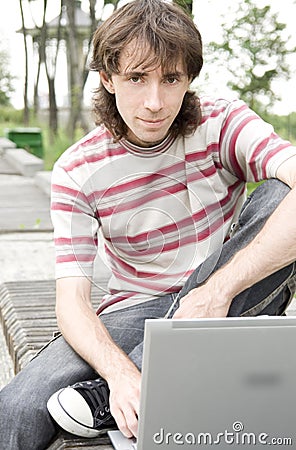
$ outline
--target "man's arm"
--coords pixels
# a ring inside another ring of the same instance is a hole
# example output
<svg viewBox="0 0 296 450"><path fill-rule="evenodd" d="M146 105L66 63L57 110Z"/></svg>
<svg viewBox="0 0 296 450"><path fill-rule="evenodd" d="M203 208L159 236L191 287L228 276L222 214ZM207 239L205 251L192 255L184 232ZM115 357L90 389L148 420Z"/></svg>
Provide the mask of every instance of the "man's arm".
<svg viewBox="0 0 296 450"><path fill-rule="evenodd" d="M288 265L296 260L296 226L295 222L296 212L296 155L282 164L277 171L277 177L292 189L270 217L260 232L246 247L241 250L226 264L211 276L207 282L202 286L192 290L181 300L181 304L173 318L216 317L226 317L231 303L236 295L273 273Z"/></svg>
<svg viewBox="0 0 296 450"><path fill-rule="evenodd" d="M110 410L118 426L127 437L137 434L137 419L139 407L140 387L141 375L137 368L128 357L115 343L102 322L96 314L91 303L91 282L82 276L57 279L57 290L56 313L59 327L63 335L72 348L108 382L110 393Z"/></svg>

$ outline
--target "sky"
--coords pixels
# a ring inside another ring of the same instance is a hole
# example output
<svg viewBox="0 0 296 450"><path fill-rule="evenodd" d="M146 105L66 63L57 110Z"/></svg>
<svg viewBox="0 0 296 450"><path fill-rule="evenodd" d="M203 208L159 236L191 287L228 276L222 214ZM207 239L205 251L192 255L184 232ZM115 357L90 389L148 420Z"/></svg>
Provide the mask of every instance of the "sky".
<svg viewBox="0 0 296 450"><path fill-rule="evenodd" d="M19 9L19 0L10 0L5 3L5 7L1 9L0 20L0 30L1 46L8 49L11 56L11 68L12 72L16 77L15 83L16 89L13 99L14 106L18 108L22 107L22 103L24 76L24 60L23 43L21 34L16 32L21 26L21 21ZM219 39L221 28L222 15L234 0L195 0L194 5L194 17L198 27L200 29L204 43ZM279 81L273 86L282 99L281 102L276 103L274 111L279 114L288 114L289 112L296 111L296 54L289 58L293 75L290 81ZM287 25L288 32L291 36L292 41L296 46L296 29L295 24L296 4L296 0L257 0L258 6L270 4L273 11L278 14L278 19ZM207 82L201 77L200 82L204 90L210 94L232 96L226 85L225 79L219 77L214 72ZM49 7L48 16L49 20L58 15L60 0L48 0ZM64 92L67 87L63 67L64 62L61 58L60 65L60 70L58 74L60 93ZM90 78L87 87L87 92L86 96L90 99L92 89L96 86L97 78ZM41 0L36 0L30 3L35 5L35 19L41 18L40 8ZM83 0L83 5L88 5L88 0ZM28 26L32 26L33 22L28 21ZM44 83L44 93L47 87Z"/></svg>

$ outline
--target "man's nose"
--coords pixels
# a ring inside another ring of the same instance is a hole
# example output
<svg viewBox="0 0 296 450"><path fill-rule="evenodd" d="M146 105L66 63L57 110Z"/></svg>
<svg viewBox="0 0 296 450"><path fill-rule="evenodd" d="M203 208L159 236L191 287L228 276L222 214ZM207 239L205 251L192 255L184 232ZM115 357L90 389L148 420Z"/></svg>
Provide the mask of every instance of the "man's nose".
<svg viewBox="0 0 296 450"><path fill-rule="evenodd" d="M164 106L163 101L163 96L162 92L161 87L158 83L153 83L147 87L144 103L145 108L149 109L153 112L157 112L161 110Z"/></svg>

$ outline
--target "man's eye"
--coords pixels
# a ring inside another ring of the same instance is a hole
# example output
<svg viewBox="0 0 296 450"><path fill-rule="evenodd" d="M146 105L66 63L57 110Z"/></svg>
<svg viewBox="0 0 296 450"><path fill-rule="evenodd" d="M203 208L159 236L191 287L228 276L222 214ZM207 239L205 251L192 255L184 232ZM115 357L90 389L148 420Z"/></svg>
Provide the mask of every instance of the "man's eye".
<svg viewBox="0 0 296 450"><path fill-rule="evenodd" d="M167 83L169 84L173 84L177 83L178 79L175 77L168 77L166 80Z"/></svg>
<svg viewBox="0 0 296 450"><path fill-rule="evenodd" d="M132 76L134 77L130 77L129 79L132 83L136 83L135 84L140 82L141 80L141 78L137 76Z"/></svg>

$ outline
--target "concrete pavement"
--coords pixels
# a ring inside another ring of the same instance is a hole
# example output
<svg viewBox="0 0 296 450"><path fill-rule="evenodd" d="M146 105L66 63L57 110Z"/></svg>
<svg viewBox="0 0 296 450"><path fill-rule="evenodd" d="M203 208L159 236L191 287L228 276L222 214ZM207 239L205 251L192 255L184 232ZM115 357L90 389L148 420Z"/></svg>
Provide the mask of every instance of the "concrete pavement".
<svg viewBox="0 0 296 450"><path fill-rule="evenodd" d="M0 285L5 282L14 282L40 280L53 280L55 276L55 253L53 241L53 230L50 218L50 172L38 172L33 176L24 176L11 162L11 158L7 158L7 151L1 147L2 138L0 138ZM9 380L13 374L11 361L0 325L0 390ZM102 246L99 245L98 255L95 261L95 277L101 275L108 275L109 271L106 265L103 261Z"/></svg>
<svg viewBox="0 0 296 450"><path fill-rule="evenodd" d="M22 176L18 170L8 161L5 149L1 148L1 138L0 141L0 283L11 281L54 279L54 251L52 226L49 211L49 196L44 193L37 184L34 177ZM11 360L7 350L1 327L0 328L0 388L6 384L13 375Z"/></svg>
<svg viewBox="0 0 296 450"><path fill-rule="evenodd" d="M49 197L36 186L34 179L17 175L0 174L0 234L16 232L51 232L52 228L49 212Z"/></svg>

